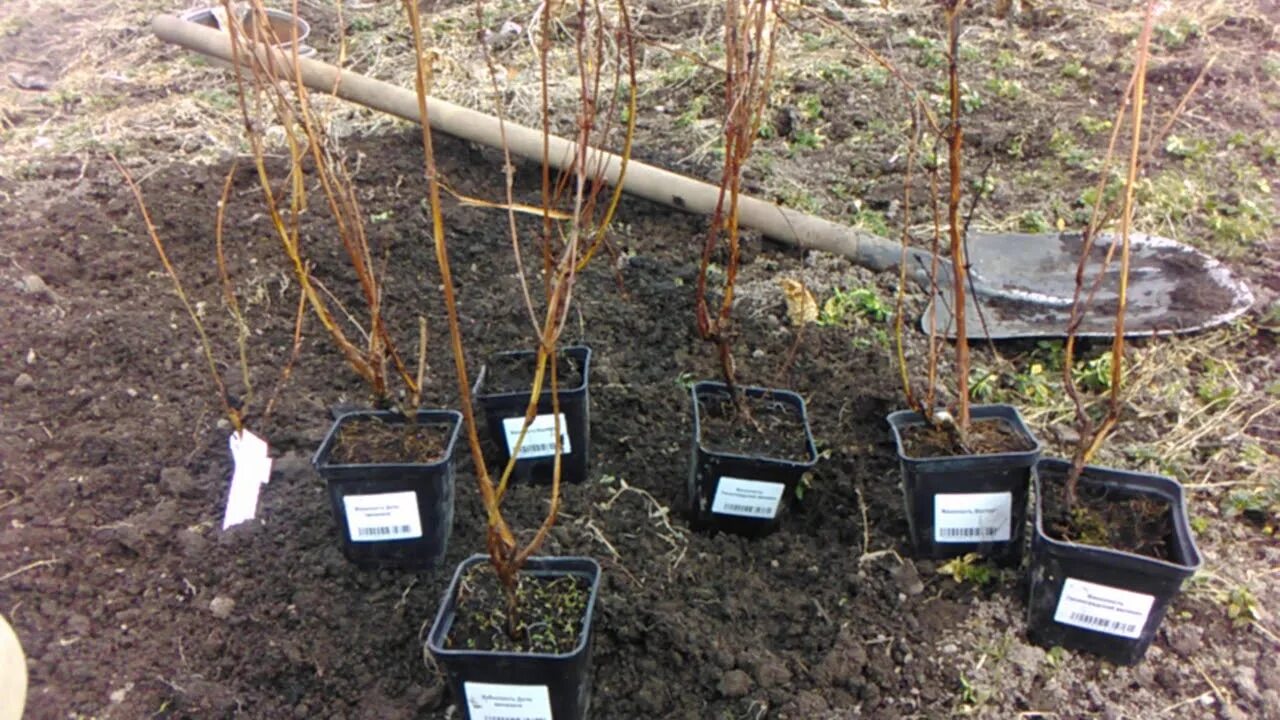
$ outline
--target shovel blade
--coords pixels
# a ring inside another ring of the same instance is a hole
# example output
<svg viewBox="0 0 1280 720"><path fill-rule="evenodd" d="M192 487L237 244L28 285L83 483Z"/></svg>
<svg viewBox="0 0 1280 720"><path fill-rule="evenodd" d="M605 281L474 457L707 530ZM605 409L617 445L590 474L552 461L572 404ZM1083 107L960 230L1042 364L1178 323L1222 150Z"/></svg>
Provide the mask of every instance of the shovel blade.
<svg viewBox="0 0 1280 720"><path fill-rule="evenodd" d="M965 289L966 335L971 339L993 339L1066 337L1071 314L1077 270L1083 244L1079 233L971 235L967 244L972 286ZM1221 262L1191 247L1163 237L1132 233L1130 240L1130 267L1124 334L1129 337L1190 333L1225 323L1243 314L1253 303L1252 291ZM1085 271L1085 296L1103 266L1104 276L1077 332L1080 337L1113 337L1119 294L1120 241L1117 236L1101 235L1093 246ZM955 338L954 295L948 278L941 278L920 323L926 333L933 322L944 337Z"/></svg>

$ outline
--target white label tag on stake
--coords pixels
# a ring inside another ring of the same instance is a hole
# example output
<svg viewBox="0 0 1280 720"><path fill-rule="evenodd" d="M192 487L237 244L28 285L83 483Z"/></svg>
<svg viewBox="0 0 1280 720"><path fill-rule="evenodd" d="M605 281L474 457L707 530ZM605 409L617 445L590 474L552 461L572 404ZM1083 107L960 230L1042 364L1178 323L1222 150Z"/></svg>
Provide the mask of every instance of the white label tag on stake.
<svg viewBox="0 0 1280 720"><path fill-rule="evenodd" d="M1134 639L1139 637L1145 625L1154 601L1153 596L1080 580L1068 577L1064 583L1054 617L1055 622L1113 635Z"/></svg>
<svg viewBox="0 0 1280 720"><path fill-rule="evenodd" d="M548 687L543 685L518 685L464 682L464 691L470 720L553 720Z"/></svg>
<svg viewBox="0 0 1280 720"><path fill-rule="evenodd" d="M261 485L268 483L273 460L269 457L267 442L243 428L240 433L234 433L228 438L234 466L222 526L223 530L255 517Z"/></svg>
<svg viewBox="0 0 1280 720"><path fill-rule="evenodd" d="M555 452L555 430L556 416L552 414L537 415L526 432L516 459L525 459L554 456ZM502 421L507 444L508 452L515 446L524 425L524 416L507 418ZM559 413L559 420L561 443L561 455L567 455L572 453L565 414Z"/></svg>
<svg viewBox="0 0 1280 720"><path fill-rule="evenodd" d="M345 495L343 499L349 537L352 542L373 542L409 539L422 537L422 527L416 495L413 491L357 495Z"/></svg>
<svg viewBox="0 0 1280 720"><path fill-rule="evenodd" d="M723 476L719 481L715 497L712 504L712 512L722 514L761 519L771 519L776 516L780 500L785 490L785 484L764 481L743 479Z"/></svg>
<svg viewBox="0 0 1280 720"><path fill-rule="evenodd" d="M934 541L941 543L968 543L1006 541L1011 539L1012 496L1009 491L989 493L956 493L938 494L934 496Z"/></svg>

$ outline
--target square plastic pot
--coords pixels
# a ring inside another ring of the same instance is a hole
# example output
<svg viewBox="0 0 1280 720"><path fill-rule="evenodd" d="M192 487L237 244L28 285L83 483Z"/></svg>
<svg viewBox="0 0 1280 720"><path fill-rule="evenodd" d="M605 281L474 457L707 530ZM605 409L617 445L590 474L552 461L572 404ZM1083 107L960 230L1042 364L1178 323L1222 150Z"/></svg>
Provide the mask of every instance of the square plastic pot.
<svg viewBox="0 0 1280 720"><path fill-rule="evenodd" d="M803 460L792 460L752 454L739 454L709 449L703 443L702 430L701 399L717 395L727 396L729 389L723 382L696 382L691 389L694 416L692 461L688 489L692 522L695 527L757 537L769 534L777 530L802 478L817 463L817 453L809 426L805 402L798 394L783 390L754 387L739 387L748 397L773 402L790 407L798 413L802 424L807 457Z"/></svg>
<svg viewBox="0 0 1280 720"><path fill-rule="evenodd" d="M1004 421L1034 446L1030 450L992 454L925 457L911 457L904 452L903 435L905 429L925 425L925 419L916 411L898 411L886 417L897 444L903 493L911 543L917 558L943 559L977 553L1002 565L1017 566L1023 555L1031 470L1043 449L1041 443L1027 428L1016 408L1006 405L979 405L971 407L972 421L995 420Z"/></svg>
<svg viewBox="0 0 1280 720"><path fill-rule="evenodd" d="M577 387L559 388L559 407L562 417L562 438L561 468L561 482L579 483L586 479L590 449L590 431L589 369L592 350L584 345L562 348L561 353L577 362L581 370L581 382ZM503 469L510 458L512 445L517 441L530 398L530 391L494 392L485 388L490 363L499 357L519 358L536 356L536 351L509 351L495 354L481 370L475 383L474 395L485 416L486 426L496 452L495 465ZM552 396L548 379L540 393L534 422L526 432L512 476L514 481L550 483L553 475L555 431Z"/></svg>
<svg viewBox="0 0 1280 720"><path fill-rule="evenodd" d="M427 638L427 649L446 673L456 706L464 720L490 720L507 717L523 720L582 720L588 716L591 696L590 660L592 645L592 619L599 585L600 567L593 559L582 557L531 557L520 573L540 577L579 576L591 584L579 641L572 651L561 654L486 651L451 648L444 646L457 613L458 589L463 577L475 565L488 562L488 555L473 555L458 566Z"/></svg>
<svg viewBox="0 0 1280 720"><path fill-rule="evenodd" d="M1095 654L1121 665L1134 665L1144 657L1172 601L1180 592L1184 581L1200 567L1202 560L1189 527L1184 494L1178 481L1161 476L1086 466L1079 487L1101 487L1117 499L1146 498L1168 505L1173 533L1165 540L1172 555L1167 561L1112 549L1052 539L1044 531L1042 474L1066 475L1071 463L1055 459L1042 459L1036 465L1034 529L1029 567L1028 636L1034 643L1046 647L1058 646Z"/></svg>
<svg viewBox="0 0 1280 720"><path fill-rule="evenodd" d="M341 427L347 423L377 418L389 423L404 423L404 417L391 411L360 411L343 414L336 419L313 458L313 465L326 483L332 509L346 558L360 567L429 570L439 566L445 554L453 520L454 498L454 470L453 453L462 419L461 413L450 410L424 410L417 413L415 422L422 424L445 424L449 426L447 443L439 460L431 463L332 464L329 457Z"/></svg>

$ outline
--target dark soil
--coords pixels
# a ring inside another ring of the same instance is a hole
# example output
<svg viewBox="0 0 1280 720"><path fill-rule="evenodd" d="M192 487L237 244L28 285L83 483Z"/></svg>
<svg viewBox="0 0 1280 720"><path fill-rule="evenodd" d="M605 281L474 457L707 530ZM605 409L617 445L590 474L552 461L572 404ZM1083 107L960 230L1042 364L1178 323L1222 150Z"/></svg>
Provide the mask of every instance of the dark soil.
<svg viewBox="0 0 1280 720"><path fill-rule="evenodd" d="M946 457L961 455L978 455L1028 451L1035 446L1027 437L1003 419L973 420L962 445L955 431L926 424L909 426L901 430L903 452L910 458Z"/></svg>
<svg viewBox="0 0 1280 720"><path fill-rule="evenodd" d="M708 451L795 461L809 461L811 457L805 420L798 408L790 404L763 397L741 395L736 402L726 394L704 394L698 398L701 435L699 441ZM746 407L745 415L739 404Z"/></svg>
<svg viewBox="0 0 1280 720"><path fill-rule="evenodd" d="M330 464L387 464L391 463L428 464L438 461L447 447L452 425L440 423L388 423L376 418L350 420L340 427L329 457Z"/></svg>
<svg viewBox="0 0 1280 720"><path fill-rule="evenodd" d="M578 574L555 577L522 574L516 591L518 619L514 636L509 633L505 591L487 563L478 563L464 578L460 585L455 619L446 637L446 648L560 654L570 652L577 646L584 626L586 606L590 598L590 583Z"/></svg>
<svg viewBox="0 0 1280 720"><path fill-rule="evenodd" d="M1087 474L1081 477L1073 505L1069 504L1065 489L1065 477L1041 472L1040 476L1045 492L1040 501L1044 517L1045 533L1055 539L1113 549L1163 560L1171 559L1169 547L1173 537L1172 514L1168 503L1153 498L1132 494L1121 494L1096 483L1090 483Z"/></svg>
<svg viewBox="0 0 1280 720"><path fill-rule="evenodd" d="M509 355L499 354L492 357L486 362L484 382L480 390L482 394L493 394L515 392L529 392L536 372L537 356L530 354ZM558 389L565 390L578 388L582 383L582 373L577 359L561 352L556 362L556 372ZM544 392L551 388L549 371L543 383Z"/></svg>

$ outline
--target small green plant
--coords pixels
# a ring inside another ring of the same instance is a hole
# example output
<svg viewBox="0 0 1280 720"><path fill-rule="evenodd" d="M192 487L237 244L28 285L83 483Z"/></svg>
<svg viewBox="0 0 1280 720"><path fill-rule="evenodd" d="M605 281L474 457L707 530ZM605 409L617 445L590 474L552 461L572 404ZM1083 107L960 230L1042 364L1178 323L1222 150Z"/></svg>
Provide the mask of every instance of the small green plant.
<svg viewBox="0 0 1280 720"><path fill-rule="evenodd" d="M1003 99L1016 99L1022 94L1022 86L1018 81L1009 79L999 78L991 78L986 81L985 86L986 90L996 97Z"/></svg>
<svg viewBox="0 0 1280 720"><path fill-rule="evenodd" d="M804 94L797 100L796 105L801 117L810 121L821 119L823 115L823 108L821 96L814 94Z"/></svg>
<svg viewBox="0 0 1280 720"><path fill-rule="evenodd" d="M1231 589L1227 594L1225 601L1227 615L1238 628L1261 620L1261 607L1255 595L1246 587L1242 585Z"/></svg>
<svg viewBox="0 0 1280 720"><path fill-rule="evenodd" d="M1019 217L1019 229L1024 232L1035 233L1043 233L1051 231L1054 228L1041 212L1034 210L1026 210Z"/></svg>
<svg viewBox="0 0 1280 720"><path fill-rule="evenodd" d="M1181 17L1176 22L1166 25L1156 25L1155 30L1158 41L1164 48L1172 50L1184 47L1190 39L1200 36L1201 32L1198 22L1186 17Z"/></svg>
<svg viewBox="0 0 1280 720"><path fill-rule="evenodd" d="M820 130L806 129L797 129L793 134L789 147L793 152L796 148L802 149L820 149L825 143L825 139Z"/></svg>
<svg viewBox="0 0 1280 720"><path fill-rule="evenodd" d="M688 128L694 126L701 118L707 102L705 96L700 95L693 98L689 103L685 111L678 116L675 121L676 127L683 128Z"/></svg>
<svg viewBox="0 0 1280 720"><path fill-rule="evenodd" d="M1047 651L1045 661L1048 666L1053 669L1061 668L1065 664L1067 653L1063 647L1055 645Z"/></svg>
<svg viewBox="0 0 1280 720"><path fill-rule="evenodd" d="M1111 389L1112 379L1112 355L1106 354L1077 364L1072 370L1072 374L1077 385L1098 392L1106 392Z"/></svg>
<svg viewBox="0 0 1280 720"><path fill-rule="evenodd" d="M848 325L859 319L865 319L875 323L885 323L893 313L893 307L880 297L874 288L863 287L847 290L835 289L833 295L825 301L819 315L818 324L825 326Z"/></svg>
<svg viewBox="0 0 1280 720"><path fill-rule="evenodd" d="M1081 80L1089 76L1089 70L1082 63L1076 60L1070 60L1064 64L1061 71L1061 75L1072 80Z"/></svg>
<svg viewBox="0 0 1280 720"><path fill-rule="evenodd" d="M1280 486L1273 484L1269 486L1259 486L1248 488L1239 488L1231 491L1224 500L1223 514L1229 518L1243 517L1261 523L1280 514Z"/></svg>
<svg viewBox="0 0 1280 720"><path fill-rule="evenodd" d="M951 577L958 583L970 583L981 586L990 582L994 577L994 573L990 567L982 563L982 556L972 552L952 559L937 568L937 573Z"/></svg>
<svg viewBox="0 0 1280 720"><path fill-rule="evenodd" d="M1171 135L1165 140L1164 150L1172 156L1186 160L1197 160L1205 157L1214 150L1212 141L1206 138L1187 139L1177 135Z"/></svg>
<svg viewBox="0 0 1280 720"><path fill-rule="evenodd" d="M989 175L985 175L980 178L976 178L970 182L972 192L981 197L986 198L991 196L994 192L997 185L995 179Z"/></svg>
<svg viewBox="0 0 1280 720"><path fill-rule="evenodd" d="M1111 119L1103 118L1094 118L1087 115L1083 115L1078 119L1077 123L1084 132L1089 135L1095 135L1112 129L1113 123Z"/></svg>
<svg viewBox="0 0 1280 720"><path fill-rule="evenodd" d="M1030 404L1036 406L1048 405L1054 398L1058 394L1051 383L1049 374L1045 370L1045 366L1038 362L1032 362L1025 372L1016 374L1014 380L1016 391Z"/></svg>
<svg viewBox="0 0 1280 720"><path fill-rule="evenodd" d="M890 79L890 73L885 69L877 65L867 65L862 68L860 72L863 79L875 88L880 89L887 87Z"/></svg>
<svg viewBox="0 0 1280 720"><path fill-rule="evenodd" d="M973 401L983 403L997 402L1000 398L999 373L974 366L971 371L970 386L970 396Z"/></svg>
<svg viewBox="0 0 1280 720"><path fill-rule="evenodd" d="M1189 519L1189 524L1192 530L1198 535L1202 535L1207 532L1210 526L1210 519L1204 516L1195 516Z"/></svg>

